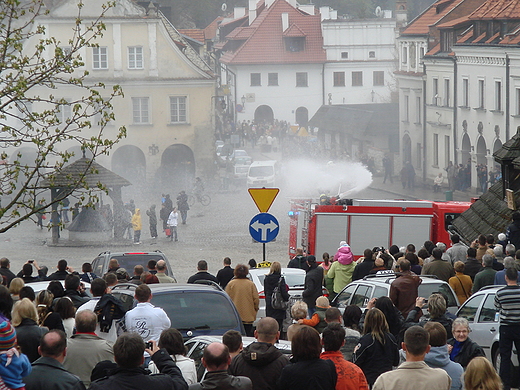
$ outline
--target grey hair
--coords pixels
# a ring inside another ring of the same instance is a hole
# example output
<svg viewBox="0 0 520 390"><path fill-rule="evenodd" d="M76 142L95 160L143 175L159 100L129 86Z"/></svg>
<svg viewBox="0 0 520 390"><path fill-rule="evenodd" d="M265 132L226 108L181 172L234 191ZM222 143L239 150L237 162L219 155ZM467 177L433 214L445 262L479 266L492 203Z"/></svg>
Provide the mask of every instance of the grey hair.
<svg viewBox="0 0 520 390"><path fill-rule="evenodd" d="M294 304L291 308L291 314L294 320L302 319L306 318L308 313L308 307L306 303L302 301L298 301L294 303Z"/></svg>
<svg viewBox="0 0 520 390"><path fill-rule="evenodd" d="M511 244L507 244L506 247L506 254L509 255L514 256L516 251L515 245Z"/></svg>
<svg viewBox="0 0 520 390"><path fill-rule="evenodd" d="M459 317L454 320L453 321L452 326L452 330L456 330L454 329L458 326L462 326L467 328L469 332L471 329L469 323L467 319L462 317Z"/></svg>
<svg viewBox="0 0 520 390"><path fill-rule="evenodd" d="M502 257L503 255L503 246L501 244L497 244L493 249L496 258L497 257Z"/></svg>
<svg viewBox="0 0 520 390"><path fill-rule="evenodd" d="M443 253L446 252L446 244L442 242L438 242L436 245L437 248L441 249Z"/></svg>
<svg viewBox="0 0 520 390"><path fill-rule="evenodd" d="M493 264L493 257L491 255L487 254L485 254L482 259L482 262L485 267L491 267Z"/></svg>
<svg viewBox="0 0 520 390"><path fill-rule="evenodd" d="M505 270L506 269L515 267L515 260L513 257L509 256L505 257L503 262Z"/></svg>

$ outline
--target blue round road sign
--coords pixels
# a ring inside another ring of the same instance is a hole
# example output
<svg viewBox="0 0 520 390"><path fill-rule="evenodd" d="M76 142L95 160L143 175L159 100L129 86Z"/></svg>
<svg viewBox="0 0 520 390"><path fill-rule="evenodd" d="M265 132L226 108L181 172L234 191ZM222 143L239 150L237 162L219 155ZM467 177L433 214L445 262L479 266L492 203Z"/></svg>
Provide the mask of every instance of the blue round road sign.
<svg viewBox="0 0 520 390"><path fill-rule="evenodd" d="M250 222L249 227L249 231L251 236L254 240L258 242L265 243L269 242L273 240L277 237L279 230L279 224L276 218L272 215L268 213L260 213L253 217Z"/></svg>

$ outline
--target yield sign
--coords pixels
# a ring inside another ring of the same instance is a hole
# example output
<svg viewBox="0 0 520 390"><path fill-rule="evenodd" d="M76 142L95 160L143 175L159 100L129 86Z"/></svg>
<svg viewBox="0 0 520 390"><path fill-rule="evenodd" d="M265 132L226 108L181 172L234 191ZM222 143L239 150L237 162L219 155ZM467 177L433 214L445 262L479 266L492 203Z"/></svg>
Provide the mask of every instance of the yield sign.
<svg viewBox="0 0 520 390"><path fill-rule="evenodd" d="M279 192L279 188L267 188L249 188L248 191L255 203L258 209L262 213L266 213L270 208L274 200Z"/></svg>

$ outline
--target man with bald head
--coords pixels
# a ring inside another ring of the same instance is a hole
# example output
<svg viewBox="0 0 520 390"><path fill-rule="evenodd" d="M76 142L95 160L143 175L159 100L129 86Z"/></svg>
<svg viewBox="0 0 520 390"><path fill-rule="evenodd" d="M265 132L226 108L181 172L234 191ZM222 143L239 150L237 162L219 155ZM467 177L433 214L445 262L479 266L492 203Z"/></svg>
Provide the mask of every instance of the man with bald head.
<svg viewBox="0 0 520 390"><path fill-rule="evenodd" d="M203 352L202 363L207 370L207 374L202 382L190 385L188 390L201 390L205 389L224 390L252 390L252 384L251 379L243 376L234 376L228 374L228 368L231 361L228 348L223 343L215 342L208 345Z"/></svg>
<svg viewBox="0 0 520 390"><path fill-rule="evenodd" d="M157 270L156 275L160 283L177 283L177 282L174 276L168 276L166 273L167 269L166 262L163 260L159 260L156 264L156 268Z"/></svg>
<svg viewBox="0 0 520 390"><path fill-rule="evenodd" d="M38 351L41 357L32 363L32 372L24 380L26 390L46 390L50 389L61 390L85 390L85 387L79 378L67 371L62 364L66 355L67 340L64 332L60 330L51 330L42 337Z"/></svg>
<svg viewBox="0 0 520 390"><path fill-rule="evenodd" d="M277 380L280 376L282 370L289 362L289 358L273 345L278 341L280 335L278 323L276 320L270 317L265 317L259 320L254 335L257 341L244 348L242 352L233 359L229 371L232 375L243 375L251 379L253 385L253 389L258 390L264 389L268 390L275 389Z"/></svg>

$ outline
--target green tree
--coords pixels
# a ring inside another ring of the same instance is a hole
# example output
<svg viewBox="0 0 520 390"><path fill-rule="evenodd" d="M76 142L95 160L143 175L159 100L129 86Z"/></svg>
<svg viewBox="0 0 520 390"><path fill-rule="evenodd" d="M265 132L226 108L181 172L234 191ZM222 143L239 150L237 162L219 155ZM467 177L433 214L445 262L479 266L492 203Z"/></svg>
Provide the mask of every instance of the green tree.
<svg viewBox="0 0 520 390"><path fill-rule="evenodd" d="M84 22L80 13L84 3L78 2L78 15L67 41L62 42L46 34L46 29L39 19L50 14L44 0L0 0L0 233L4 232L52 205L55 210L58 203L72 194L81 200L84 205L96 203L98 189L107 190L100 184L95 188L89 188L83 177L93 169L88 168L77 177L71 177L69 185L51 202L47 200L40 204L47 190L43 184L44 180L51 184L56 176L70 161L74 154L65 150L72 145L80 146L92 159L108 152L113 145L127 134L124 127L118 129L116 136L109 138L103 135L106 124L115 119L112 109L112 99L122 95L120 86L106 87L102 82L90 82L88 72L83 69L84 63L80 54L83 48L96 46L96 39L102 35L105 28L103 19L108 10L115 6L115 1L104 4L98 18ZM70 95L82 97L71 101L55 96L61 87L74 92Z"/></svg>

